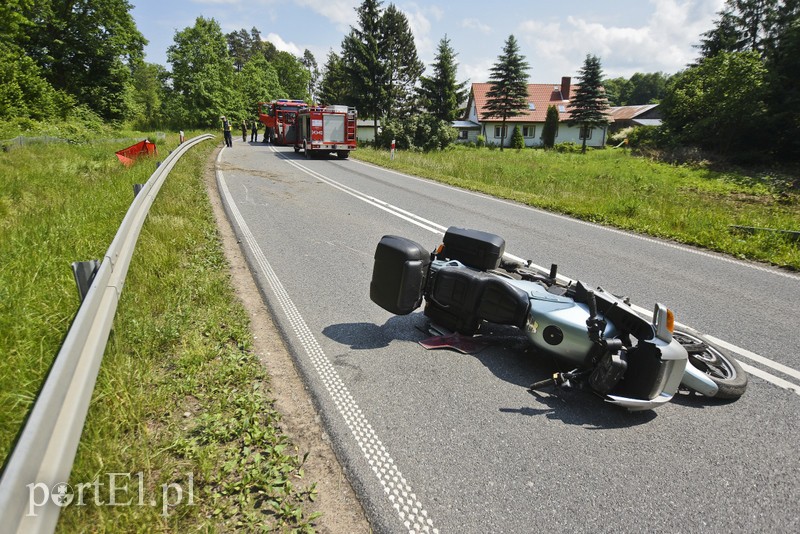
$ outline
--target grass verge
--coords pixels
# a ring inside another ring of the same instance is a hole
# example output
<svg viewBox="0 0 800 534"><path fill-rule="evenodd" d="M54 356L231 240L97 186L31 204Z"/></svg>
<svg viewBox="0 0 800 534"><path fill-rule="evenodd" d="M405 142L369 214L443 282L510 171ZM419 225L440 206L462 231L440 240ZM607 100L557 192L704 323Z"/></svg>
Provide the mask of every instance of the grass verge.
<svg viewBox="0 0 800 534"><path fill-rule="evenodd" d="M312 531L315 515L304 510L315 497L315 485L303 479L304 458L286 438L269 392L269 379L251 346L248 318L234 296L203 181L204 167L214 146L213 140L190 150L173 169L150 212L136 248L99 375L70 481L76 500L61 512L59 531L155 532L220 531ZM112 154L123 146L96 143L89 145L35 145L0 153L0 275L0 353L7 355L0 363L0 456L4 459L80 304L69 265L73 261L102 258L132 200L132 185L147 181L156 162L145 160L126 170ZM158 146L162 159L178 142L174 135Z"/></svg>
<svg viewBox="0 0 800 534"><path fill-rule="evenodd" d="M429 153L399 152L391 159L388 151L363 148L353 152L353 157L389 168L591 221L727 253L737 257L763 261L800 271L800 243L786 234L764 231L744 233L732 227L741 226L800 231L800 193L775 176L713 171L707 168L669 165L634 156L623 150L593 150L584 155L540 150L502 151L456 147L450 150Z"/></svg>

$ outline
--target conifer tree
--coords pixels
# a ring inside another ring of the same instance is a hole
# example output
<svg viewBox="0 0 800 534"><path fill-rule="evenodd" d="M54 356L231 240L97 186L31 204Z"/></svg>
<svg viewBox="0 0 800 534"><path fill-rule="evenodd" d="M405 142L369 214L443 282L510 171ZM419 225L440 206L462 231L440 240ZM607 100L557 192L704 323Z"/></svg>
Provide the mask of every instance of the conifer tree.
<svg viewBox="0 0 800 534"><path fill-rule="evenodd" d="M449 122L457 119L460 111L459 106L466 98L467 92L466 88L467 82L458 83L456 79L457 71L456 55L446 34L439 43L432 67L433 73L431 77L420 77L421 86L418 92L422 106L430 113L439 119Z"/></svg>
<svg viewBox="0 0 800 534"><path fill-rule="evenodd" d="M554 147L559 120L559 113L555 105L549 105L547 111L542 133L542 140L544 148L548 149Z"/></svg>
<svg viewBox="0 0 800 534"><path fill-rule="evenodd" d="M376 139L378 135L378 120L382 114L387 97L387 81L388 77L387 66L384 62L381 49L382 42L381 3L377 0L366 0L356 9L358 17L358 27L351 27L351 31L344 39L342 45L342 56L347 74L351 82L352 94L351 99L361 115L372 118Z"/></svg>
<svg viewBox="0 0 800 534"><path fill-rule="evenodd" d="M524 148L525 144L524 138L520 129L518 125L515 125L512 133L511 142L511 148L518 149L518 150Z"/></svg>
<svg viewBox="0 0 800 534"><path fill-rule="evenodd" d="M325 105L333 105L337 104L350 105L356 105L351 99L352 92L350 80L347 74L342 58L337 54L331 50L328 54L327 60L323 70L322 80L319 87L319 92L318 99L320 104Z"/></svg>
<svg viewBox="0 0 800 534"><path fill-rule="evenodd" d="M520 53L518 44L514 36L510 35L504 44L503 53L498 58L498 62L491 68L490 88L487 93L486 112L483 118L500 118L502 123L501 152L503 149L506 133L506 125L507 119L521 115L528 106L527 76L528 64Z"/></svg>
<svg viewBox="0 0 800 534"><path fill-rule="evenodd" d="M383 62L387 69L387 85L386 89L387 97L384 110L384 118L390 119L396 116L406 116L412 111L413 99L416 84L424 70L424 64L419 60L413 35L406 16L391 3L384 12L381 18L382 34L383 38L380 49Z"/></svg>
<svg viewBox="0 0 800 534"><path fill-rule="evenodd" d="M606 114L608 103L602 85L603 74L599 58L587 54L583 67L579 72L579 84L575 97L570 104L570 125L580 125L582 142L582 153L586 153L586 141L593 129L606 126L610 122Z"/></svg>

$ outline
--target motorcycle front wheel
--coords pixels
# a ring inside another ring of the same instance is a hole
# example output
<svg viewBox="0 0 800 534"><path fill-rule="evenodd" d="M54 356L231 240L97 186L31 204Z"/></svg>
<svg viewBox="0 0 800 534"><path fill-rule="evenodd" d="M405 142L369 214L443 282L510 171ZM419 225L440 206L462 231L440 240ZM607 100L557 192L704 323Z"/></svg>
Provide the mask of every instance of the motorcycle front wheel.
<svg viewBox="0 0 800 534"><path fill-rule="evenodd" d="M690 364L705 373L718 387L718 393L713 397L721 399L737 399L743 395L747 386L748 378L741 366L728 352L700 336L686 332L676 330L673 334L674 339L680 343L687 351Z"/></svg>

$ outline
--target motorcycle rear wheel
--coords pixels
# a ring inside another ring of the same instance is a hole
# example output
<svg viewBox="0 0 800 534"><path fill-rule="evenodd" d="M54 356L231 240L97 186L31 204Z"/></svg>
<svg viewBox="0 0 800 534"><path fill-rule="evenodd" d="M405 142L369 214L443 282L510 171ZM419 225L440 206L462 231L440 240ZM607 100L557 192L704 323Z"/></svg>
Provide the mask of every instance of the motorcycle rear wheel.
<svg viewBox="0 0 800 534"><path fill-rule="evenodd" d="M728 352L701 336L683 331L676 330L673 335L674 339L680 343L688 352L689 363L706 374L718 387L718 393L713 397L721 399L737 399L743 395L747 387L748 378L741 366Z"/></svg>

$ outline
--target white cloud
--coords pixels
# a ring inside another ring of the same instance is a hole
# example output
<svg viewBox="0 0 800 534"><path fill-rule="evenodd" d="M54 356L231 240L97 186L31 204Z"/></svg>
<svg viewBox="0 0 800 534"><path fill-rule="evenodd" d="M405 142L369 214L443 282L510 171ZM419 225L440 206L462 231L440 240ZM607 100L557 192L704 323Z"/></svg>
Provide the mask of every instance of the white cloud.
<svg viewBox="0 0 800 534"><path fill-rule="evenodd" d="M520 40L523 44L523 52L531 65L532 81L546 83L553 81L536 75L537 71L550 73L549 77L576 76L587 54L597 55L600 59L605 75L610 77L623 76L628 77L637 72L651 72L662 71L670 74L681 70L698 55L692 45L699 42L700 34L712 27L716 12L722 8L725 0L649 0L653 7L652 16L640 26L615 26L583 18L579 15L567 17L563 22L543 23L533 20L525 21L519 25Z"/></svg>
<svg viewBox="0 0 800 534"><path fill-rule="evenodd" d="M422 61L426 64L430 63L433 59L435 47L431 33L432 26L429 16L436 18L442 15L441 9L433 6L421 8L416 4L408 4L409 9L400 9L406 17L413 35L418 55Z"/></svg>
<svg viewBox="0 0 800 534"><path fill-rule="evenodd" d="M299 46L294 43L285 41L281 36L275 33L268 33L263 39L273 44L280 51L285 51L297 56L302 57L305 49Z"/></svg>
<svg viewBox="0 0 800 534"><path fill-rule="evenodd" d="M348 32L350 27L357 25L357 17L356 8L361 4L361 0L295 0L297 5L306 7L326 18L336 25L338 29L344 33ZM302 10L298 10L298 15L302 17Z"/></svg>
<svg viewBox="0 0 800 534"><path fill-rule="evenodd" d="M469 18L461 20L461 27L471 30L475 30L482 34L487 35L492 34L492 28L482 22L478 19L474 18Z"/></svg>

